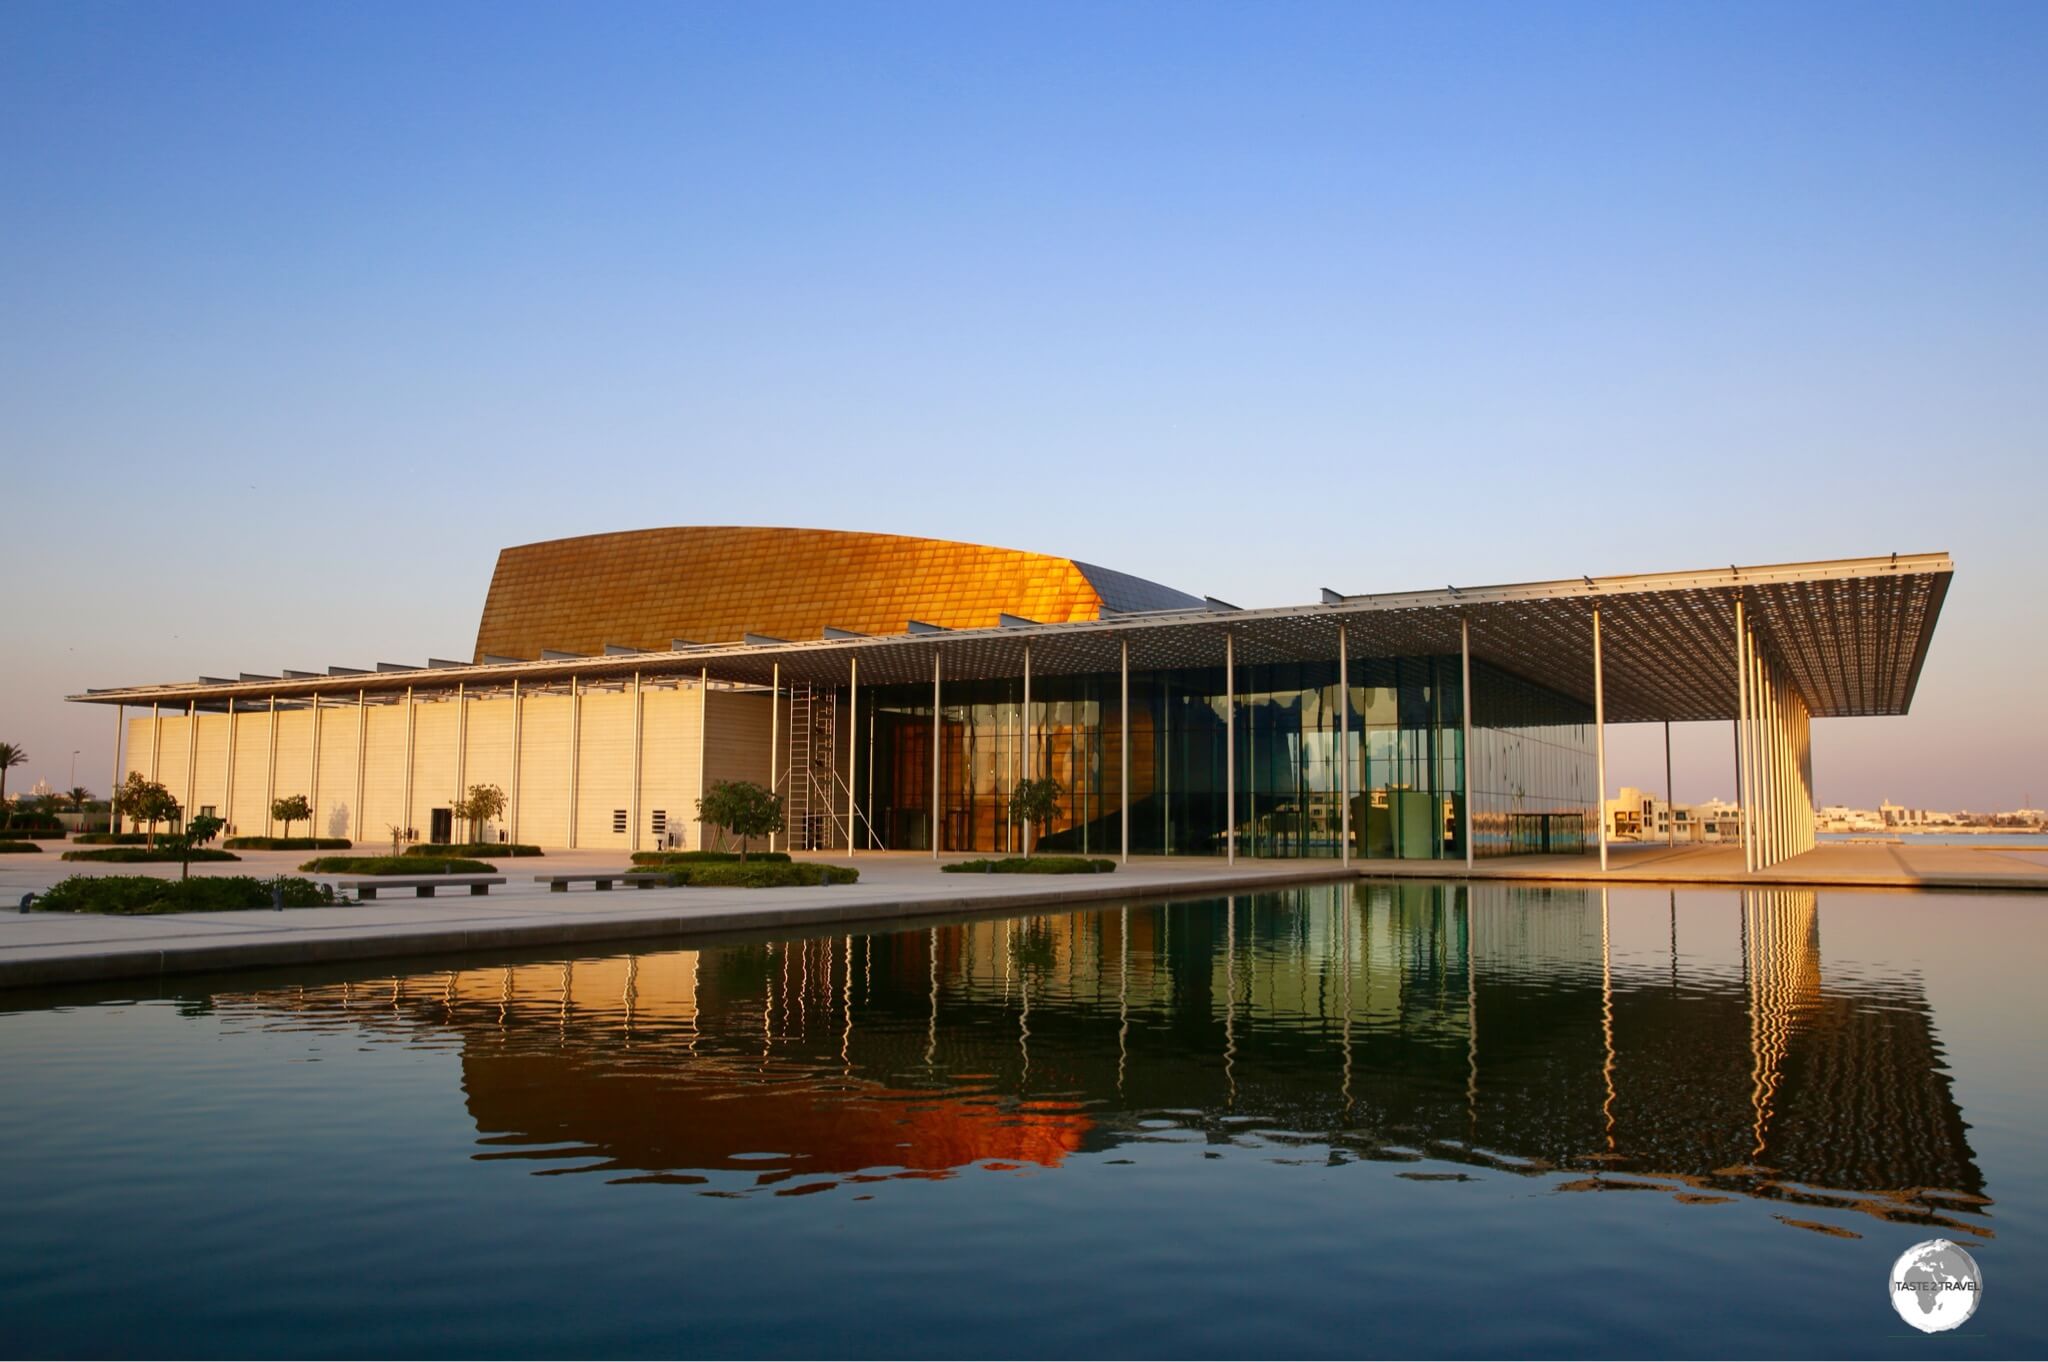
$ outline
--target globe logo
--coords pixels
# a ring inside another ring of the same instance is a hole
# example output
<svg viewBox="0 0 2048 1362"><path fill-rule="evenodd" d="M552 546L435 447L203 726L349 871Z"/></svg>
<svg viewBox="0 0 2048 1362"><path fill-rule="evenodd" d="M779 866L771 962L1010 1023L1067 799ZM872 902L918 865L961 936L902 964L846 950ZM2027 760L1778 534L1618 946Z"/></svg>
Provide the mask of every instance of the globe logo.
<svg viewBox="0 0 2048 1362"><path fill-rule="evenodd" d="M1892 1306L1906 1323L1926 1334L1955 1329L1973 1316L1982 1296L1982 1277L1973 1256L1956 1244L1943 1238L1920 1242L1901 1255L1892 1267L1888 1284Z"/></svg>

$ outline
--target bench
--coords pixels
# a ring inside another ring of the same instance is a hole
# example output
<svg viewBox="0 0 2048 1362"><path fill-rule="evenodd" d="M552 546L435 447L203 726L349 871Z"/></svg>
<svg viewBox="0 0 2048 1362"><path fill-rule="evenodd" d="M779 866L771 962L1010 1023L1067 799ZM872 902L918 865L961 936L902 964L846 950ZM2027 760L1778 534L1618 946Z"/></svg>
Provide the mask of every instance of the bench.
<svg viewBox="0 0 2048 1362"><path fill-rule="evenodd" d="M379 877L375 879L337 882L339 888L355 893L362 901L374 901L380 889L413 889L420 898L435 898L436 889L467 887L471 896L485 896L492 885L503 885L507 880L501 876L442 876L429 878L411 878Z"/></svg>
<svg viewBox="0 0 2048 1362"><path fill-rule="evenodd" d="M550 892L566 892L571 883L591 883L597 891L610 891L615 883L628 883L639 889L647 889L668 883L669 872L627 872L610 873L556 874L539 874L534 876L535 882L548 884Z"/></svg>

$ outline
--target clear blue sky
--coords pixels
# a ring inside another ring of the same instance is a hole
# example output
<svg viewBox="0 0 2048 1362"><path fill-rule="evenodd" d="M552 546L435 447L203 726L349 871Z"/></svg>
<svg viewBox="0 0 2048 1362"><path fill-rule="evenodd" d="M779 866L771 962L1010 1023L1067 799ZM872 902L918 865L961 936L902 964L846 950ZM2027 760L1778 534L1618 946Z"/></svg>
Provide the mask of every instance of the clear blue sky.
<svg viewBox="0 0 2048 1362"><path fill-rule="evenodd" d="M108 784L113 717L58 698L83 688L236 671L466 655L497 548L547 537L678 522L793 523L926 534L1067 553L1250 605L1312 600L1322 584L1357 591L1924 549L1952 550L1959 572L1912 717L1819 726L1823 799L2005 807L2048 800L2042 547L2048 449L2048 5L696 4L13 4L0 8L0 531L5 547L0 733L33 753L11 782ZM1730 793L1726 731L1681 734L1679 797ZM1643 732L1620 736L1615 781L1661 779L1661 750Z"/></svg>

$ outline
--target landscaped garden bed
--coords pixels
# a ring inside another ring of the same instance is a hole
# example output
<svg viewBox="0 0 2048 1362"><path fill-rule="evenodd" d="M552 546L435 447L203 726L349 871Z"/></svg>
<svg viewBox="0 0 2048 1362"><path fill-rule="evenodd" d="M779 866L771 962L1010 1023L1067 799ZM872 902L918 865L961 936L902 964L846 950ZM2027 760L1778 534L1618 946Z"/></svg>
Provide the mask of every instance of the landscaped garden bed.
<svg viewBox="0 0 2048 1362"><path fill-rule="evenodd" d="M702 864L740 862L742 858L739 852L720 850L697 850L693 851L654 851L633 853L631 858L634 865L656 868ZM791 859L787 852L760 851L751 853L745 860L750 864L759 862L788 863Z"/></svg>
<svg viewBox="0 0 2048 1362"><path fill-rule="evenodd" d="M316 858L302 864L299 869L306 873L384 876L416 876L420 875L489 873L497 869L493 865L465 858L400 855L396 856L336 856Z"/></svg>
<svg viewBox="0 0 2048 1362"><path fill-rule="evenodd" d="M544 855L543 849L537 845L509 843L429 844L412 845L401 854L407 857L419 858L478 857L538 857Z"/></svg>
<svg viewBox="0 0 2048 1362"><path fill-rule="evenodd" d="M1117 869L1117 863L1112 859L1071 856L1035 856L994 859L980 859L943 864L941 868L943 873L972 873L1058 875L1111 873Z"/></svg>
<svg viewBox="0 0 2048 1362"><path fill-rule="evenodd" d="M155 847L122 845L64 852L61 859L74 862L134 863L237 862L242 858L230 852L209 848L194 848L188 851L167 844Z"/></svg>
<svg viewBox="0 0 2048 1362"><path fill-rule="evenodd" d="M163 879L152 876L115 875L111 876L76 876L66 879L35 899L32 908L41 911L120 915L151 915L186 912L248 911L276 907L274 891L281 888L284 908L331 906L336 900L332 887L297 877L218 876L178 880Z"/></svg>
<svg viewBox="0 0 2048 1362"><path fill-rule="evenodd" d="M811 862L772 861L751 859L747 861L716 861L656 867L667 871L671 886L765 888L849 884L857 881L859 873L855 868Z"/></svg>
<svg viewBox="0 0 2048 1362"><path fill-rule="evenodd" d="M227 838L222 845L229 850L347 850L353 845L348 838L285 837L248 836Z"/></svg>

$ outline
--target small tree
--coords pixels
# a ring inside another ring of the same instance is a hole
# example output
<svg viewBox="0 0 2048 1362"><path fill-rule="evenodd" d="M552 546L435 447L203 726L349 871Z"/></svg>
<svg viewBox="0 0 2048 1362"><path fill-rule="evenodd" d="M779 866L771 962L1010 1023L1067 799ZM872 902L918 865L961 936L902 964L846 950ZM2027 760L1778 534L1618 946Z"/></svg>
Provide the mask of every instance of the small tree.
<svg viewBox="0 0 2048 1362"><path fill-rule="evenodd" d="M0 742L0 823L4 823L4 814L7 807L5 792L7 771L26 762L28 755L23 747L7 742Z"/></svg>
<svg viewBox="0 0 2048 1362"><path fill-rule="evenodd" d="M225 825L223 820L211 814L199 814L188 820L179 833L168 835L165 843L180 854L181 866L181 879L188 878L191 853L193 849L211 840Z"/></svg>
<svg viewBox="0 0 2048 1362"><path fill-rule="evenodd" d="M1026 824L1025 852L1028 857L1032 851L1031 828L1042 826L1059 815L1063 789L1055 778L1047 777L1021 779L1013 788L1009 808L1011 818Z"/></svg>
<svg viewBox="0 0 2048 1362"><path fill-rule="evenodd" d="M116 793L112 802L113 811L133 823L147 824L147 845L155 847L156 825L159 821L175 820L180 812L180 805L162 784L148 779L138 772L131 772L127 780Z"/></svg>
<svg viewBox="0 0 2048 1362"><path fill-rule="evenodd" d="M472 785L467 794L455 802L452 813L470 825L470 843L481 841L481 825L499 817L506 807L506 796L502 789L494 784Z"/></svg>
<svg viewBox="0 0 2048 1362"><path fill-rule="evenodd" d="M296 821L305 821L309 823L313 813L308 797L302 794L296 794L275 799L270 808L270 817L284 824L284 836L289 839L291 824Z"/></svg>
<svg viewBox="0 0 2048 1362"><path fill-rule="evenodd" d="M759 784L745 781L720 781L712 784L697 802L699 817L703 822L720 829L722 846L724 832L729 832L741 839L741 861L747 860L749 838L770 836L783 828L783 803L781 798Z"/></svg>

